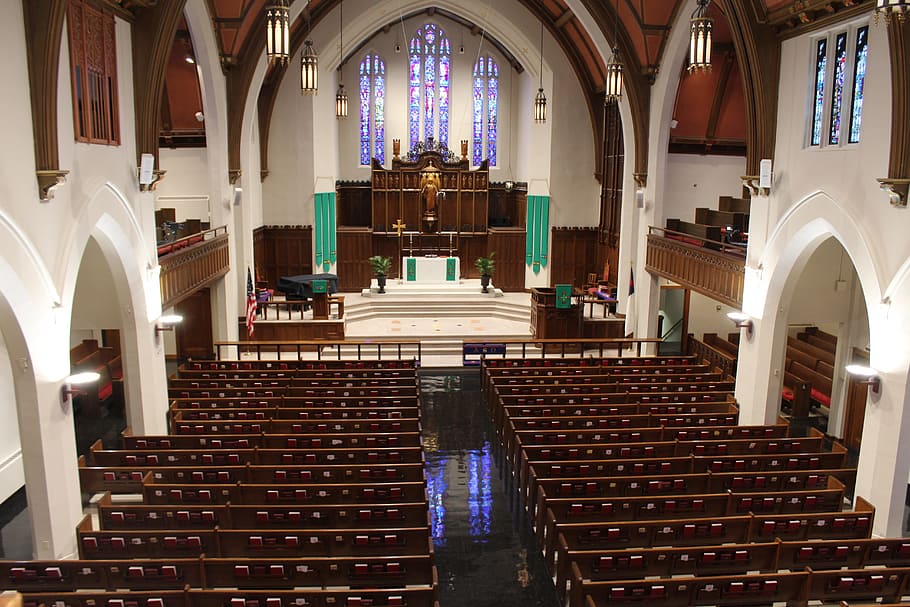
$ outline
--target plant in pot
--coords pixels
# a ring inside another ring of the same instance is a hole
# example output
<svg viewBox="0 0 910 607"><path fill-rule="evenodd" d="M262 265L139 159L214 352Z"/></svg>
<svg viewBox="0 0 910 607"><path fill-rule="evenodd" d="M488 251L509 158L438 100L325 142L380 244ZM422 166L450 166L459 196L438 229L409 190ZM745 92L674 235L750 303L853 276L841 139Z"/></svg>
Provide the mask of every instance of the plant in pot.
<svg viewBox="0 0 910 607"><path fill-rule="evenodd" d="M492 252L486 257L479 257L475 262L475 266L481 275L482 293L489 293L488 288L490 283L491 277L495 270L495 262L493 258L496 252Z"/></svg>
<svg viewBox="0 0 910 607"><path fill-rule="evenodd" d="M385 293L386 278L391 268L391 258L389 257L379 255L375 255L368 258L371 268L377 279L377 283L379 287L379 293Z"/></svg>

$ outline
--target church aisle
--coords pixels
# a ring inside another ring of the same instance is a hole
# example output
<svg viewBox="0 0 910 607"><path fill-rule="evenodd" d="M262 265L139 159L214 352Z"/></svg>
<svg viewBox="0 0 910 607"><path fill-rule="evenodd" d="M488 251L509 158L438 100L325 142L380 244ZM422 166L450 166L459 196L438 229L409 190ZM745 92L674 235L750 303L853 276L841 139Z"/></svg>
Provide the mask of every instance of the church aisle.
<svg viewBox="0 0 910 607"><path fill-rule="evenodd" d="M437 371L419 375L432 536L435 548L441 607L529 606L556 607L558 603L552 580L547 573L527 519L517 508L517 497L508 470L505 477L500 463L501 451L481 393L479 370L457 370L447 375Z"/></svg>

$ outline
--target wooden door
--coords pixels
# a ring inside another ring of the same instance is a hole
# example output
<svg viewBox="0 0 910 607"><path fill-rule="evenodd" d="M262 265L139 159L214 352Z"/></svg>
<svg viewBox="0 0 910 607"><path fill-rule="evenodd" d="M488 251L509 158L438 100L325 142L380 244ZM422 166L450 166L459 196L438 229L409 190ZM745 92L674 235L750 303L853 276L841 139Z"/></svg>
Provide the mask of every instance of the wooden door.
<svg viewBox="0 0 910 607"><path fill-rule="evenodd" d="M844 442L848 448L859 451L861 443L865 411L869 390L868 386L859 384L853 378L848 375L846 389L844 431Z"/></svg>
<svg viewBox="0 0 910 607"><path fill-rule="evenodd" d="M189 358L214 358L212 322L210 290L206 288L200 290L178 303L175 307L175 312L183 316L183 321L176 326L176 339L177 355L180 360L185 360Z"/></svg>

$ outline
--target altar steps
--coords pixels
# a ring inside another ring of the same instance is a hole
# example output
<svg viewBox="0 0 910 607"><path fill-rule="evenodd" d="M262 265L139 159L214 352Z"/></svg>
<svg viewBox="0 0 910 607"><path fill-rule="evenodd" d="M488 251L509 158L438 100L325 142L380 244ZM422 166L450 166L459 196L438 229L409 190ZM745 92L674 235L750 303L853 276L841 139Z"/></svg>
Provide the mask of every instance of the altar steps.
<svg viewBox="0 0 910 607"><path fill-rule="evenodd" d="M439 290L400 292L388 288L385 294L371 293L370 297L345 296L345 316L348 334L352 328L352 324L378 319L439 318L485 318L526 323L530 322L530 299L527 293L512 293L496 296L480 293L479 285L475 290Z"/></svg>

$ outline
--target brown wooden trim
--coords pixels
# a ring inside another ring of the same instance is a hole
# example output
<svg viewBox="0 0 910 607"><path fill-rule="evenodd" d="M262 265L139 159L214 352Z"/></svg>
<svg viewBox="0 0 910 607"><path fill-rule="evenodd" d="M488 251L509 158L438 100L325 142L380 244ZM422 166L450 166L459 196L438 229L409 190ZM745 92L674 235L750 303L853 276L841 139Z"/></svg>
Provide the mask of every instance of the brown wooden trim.
<svg viewBox="0 0 910 607"><path fill-rule="evenodd" d="M768 16L768 23L773 27L779 38L786 39L793 38L808 33L833 26L872 11L875 4L874 0L804 0L806 6L801 10L796 10L792 7L785 7L772 12Z"/></svg>
<svg viewBox="0 0 910 607"><path fill-rule="evenodd" d="M66 0L22 0L24 16L34 141L36 169L40 171L59 171L58 135L57 128L57 109L58 73L62 35L67 6Z"/></svg>
<svg viewBox="0 0 910 607"><path fill-rule="evenodd" d="M639 64L634 45L621 27L618 39L612 42L619 50L624 66L623 93L630 105L635 146L633 173L646 175L648 168L650 99L654 75ZM612 4L597 0L583 0L583 4L594 19L604 36L610 41L614 36L616 14ZM594 120L595 128L599 129L600 120Z"/></svg>
<svg viewBox="0 0 910 607"><path fill-rule="evenodd" d="M759 163L762 158L773 158L774 151L779 80L781 43L770 26L758 23L751 19L752 11L747 0L718 0L728 20L732 35L742 79L746 114L746 139L747 145L746 174L758 174Z"/></svg>
<svg viewBox="0 0 910 607"><path fill-rule="evenodd" d="M901 179L910 177L910 19L901 20L892 18L887 26L888 32L892 82L891 141L888 177L892 179Z"/></svg>
<svg viewBox="0 0 910 607"><path fill-rule="evenodd" d="M723 57L723 61L710 112L706 133L706 140L709 145L715 137L718 119L723 105L723 101L726 95L727 86L734 62L733 53L725 53Z"/></svg>
<svg viewBox="0 0 910 607"><path fill-rule="evenodd" d="M159 0L155 6L136 10L137 17L133 24L132 39L133 74L136 116L136 148L137 157L144 153L151 153L157 158L161 107L165 83L166 70L173 42L186 0Z"/></svg>

